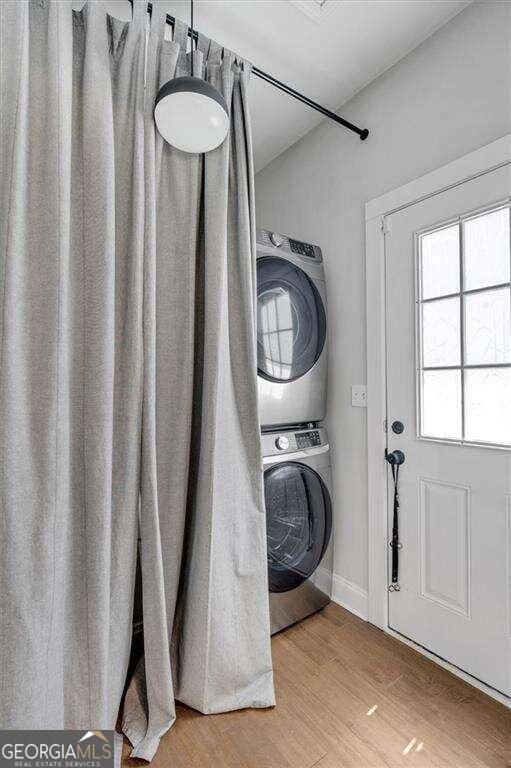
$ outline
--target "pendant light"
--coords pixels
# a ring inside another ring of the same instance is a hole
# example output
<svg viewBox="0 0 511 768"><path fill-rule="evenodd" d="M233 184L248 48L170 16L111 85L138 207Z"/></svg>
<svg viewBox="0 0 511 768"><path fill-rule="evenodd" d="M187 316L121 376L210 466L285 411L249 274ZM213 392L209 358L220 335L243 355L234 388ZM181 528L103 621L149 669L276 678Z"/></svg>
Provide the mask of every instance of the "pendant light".
<svg viewBox="0 0 511 768"><path fill-rule="evenodd" d="M170 80L161 87L156 98L154 112L155 123L160 134L168 143L180 150L190 153L203 153L213 150L223 142L229 129L229 117L227 104L222 94L210 84L198 77L194 76L194 59L193 0L191 2L191 74Z"/></svg>

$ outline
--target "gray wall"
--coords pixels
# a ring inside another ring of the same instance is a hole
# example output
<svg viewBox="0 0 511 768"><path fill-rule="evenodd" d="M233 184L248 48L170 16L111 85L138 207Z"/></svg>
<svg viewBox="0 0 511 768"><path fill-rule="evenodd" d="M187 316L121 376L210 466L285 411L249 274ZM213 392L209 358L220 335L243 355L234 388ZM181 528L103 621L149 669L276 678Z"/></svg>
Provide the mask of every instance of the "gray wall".
<svg viewBox="0 0 511 768"><path fill-rule="evenodd" d="M372 83L341 109L344 117L372 131L366 143L327 120L266 167L256 177L258 226L273 229L322 245L326 262L329 300L330 354L328 425L334 452L334 496L337 540L335 556L335 573L366 590L367 584L366 410L351 406L351 384L366 382L365 311L364 202L507 134L511 129L510 67L511 4L507 2L477 2L466 9L405 58Z"/></svg>

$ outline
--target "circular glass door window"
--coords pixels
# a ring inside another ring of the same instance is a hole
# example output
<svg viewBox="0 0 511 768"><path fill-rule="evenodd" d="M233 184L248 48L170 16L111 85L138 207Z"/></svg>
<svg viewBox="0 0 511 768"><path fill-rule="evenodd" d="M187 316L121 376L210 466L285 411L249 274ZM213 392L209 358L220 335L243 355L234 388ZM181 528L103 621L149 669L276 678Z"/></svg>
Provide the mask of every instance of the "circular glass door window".
<svg viewBox="0 0 511 768"><path fill-rule="evenodd" d="M320 295L313 282L303 270L283 258L275 257L262 257L257 260L257 337L258 371L261 376L272 381L291 381L302 376L310 370L319 358L325 342L326 334L326 315Z"/></svg>
<svg viewBox="0 0 511 768"><path fill-rule="evenodd" d="M295 588L312 575L321 561L330 539L332 525L332 513L330 495L321 477L309 467L297 462L288 462L276 465L265 471L264 478L267 537L267 549L269 588L271 592L284 592Z"/></svg>

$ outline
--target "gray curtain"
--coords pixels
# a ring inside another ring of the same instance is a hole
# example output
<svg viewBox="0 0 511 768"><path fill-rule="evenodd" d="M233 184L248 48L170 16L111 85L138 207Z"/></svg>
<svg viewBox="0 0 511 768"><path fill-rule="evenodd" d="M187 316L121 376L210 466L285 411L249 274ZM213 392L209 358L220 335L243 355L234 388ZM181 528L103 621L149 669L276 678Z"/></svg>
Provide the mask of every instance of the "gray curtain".
<svg viewBox="0 0 511 768"><path fill-rule="evenodd" d="M114 728L129 660L137 541L140 537L145 653L125 697L123 728L137 756L150 759L175 717L174 698L205 713L274 705L269 635L264 521L254 344L254 206L252 153L247 98L250 65L203 37L195 54L195 70L221 90L231 108L231 127L224 145L205 156L184 154L164 143L156 131L151 113L159 84L188 71L185 24L177 23L172 41L163 40L164 12L156 1L150 22L144 0L135 2L132 22L123 23L106 14L101 2L90 1L80 13L58 0L3 1L2 14L1 342L0 419L2 458L0 584L0 728Z"/></svg>

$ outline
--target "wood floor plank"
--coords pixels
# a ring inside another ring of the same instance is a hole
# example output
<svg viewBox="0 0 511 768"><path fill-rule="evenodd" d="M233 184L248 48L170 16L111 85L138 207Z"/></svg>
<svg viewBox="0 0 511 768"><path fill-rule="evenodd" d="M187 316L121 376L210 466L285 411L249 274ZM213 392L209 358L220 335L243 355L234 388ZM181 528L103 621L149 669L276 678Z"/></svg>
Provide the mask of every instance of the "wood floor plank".
<svg viewBox="0 0 511 768"><path fill-rule="evenodd" d="M249 710L205 717L180 704L176 725L164 736L152 768L399 768L412 765L416 768L511 768L511 711L402 643L332 603L324 610L274 637L272 641L277 707L269 710ZM137 762L128 759L129 750L125 746L122 763L127 768Z"/></svg>
<svg viewBox="0 0 511 768"><path fill-rule="evenodd" d="M331 665L324 669L316 684L327 694L327 706L366 744L376 750L381 757L395 765L408 765L409 761L407 747L413 740L424 743L427 735L429 744L433 742L431 729L424 721L402 704L389 698L384 688L376 687L372 681L339 660L335 660ZM435 750L422 750L414 756L414 762L419 766L442 765L443 753L438 747L440 734L434 733ZM451 749L460 759L467 756L454 742Z"/></svg>
<svg viewBox="0 0 511 768"><path fill-rule="evenodd" d="M427 696L418 687L415 680L407 673L400 678L388 691L388 695L406 706L411 707L423 718L438 728L443 728L446 721L449 725L449 734L451 739L468 748L484 764L495 766L507 766L511 764L510 741L509 731L511 724L506 717L501 717L499 712L487 717L485 703L466 690L460 694L460 690L454 682L455 694L445 688L441 694L434 692Z"/></svg>

